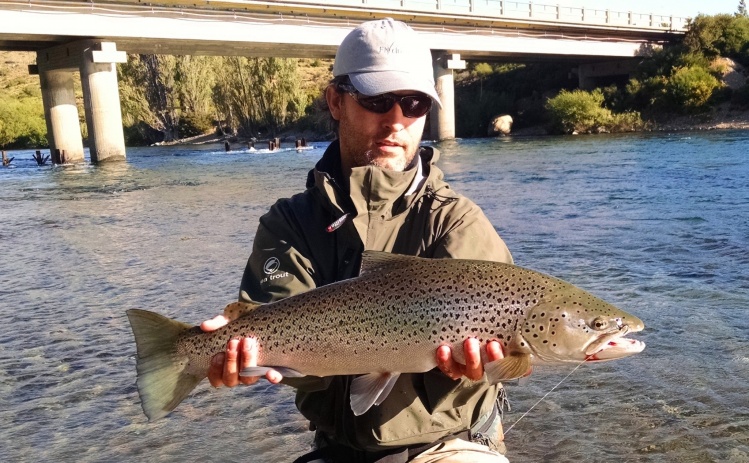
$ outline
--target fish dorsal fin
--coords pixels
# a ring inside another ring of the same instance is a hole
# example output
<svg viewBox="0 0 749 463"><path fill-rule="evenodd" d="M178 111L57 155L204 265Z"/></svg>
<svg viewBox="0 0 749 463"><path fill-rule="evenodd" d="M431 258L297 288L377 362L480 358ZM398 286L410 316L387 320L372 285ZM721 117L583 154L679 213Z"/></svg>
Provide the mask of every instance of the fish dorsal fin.
<svg viewBox="0 0 749 463"><path fill-rule="evenodd" d="M227 305L224 310L224 316L230 321L236 320L238 318L254 310L262 304L255 302L234 302Z"/></svg>
<svg viewBox="0 0 749 463"><path fill-rule="evenodd" d="M387 252L366 250L362 254L362 258L360 271L360 275L382 271L388 271L398 269L409 266L423 258L394 254Z"/></svg>

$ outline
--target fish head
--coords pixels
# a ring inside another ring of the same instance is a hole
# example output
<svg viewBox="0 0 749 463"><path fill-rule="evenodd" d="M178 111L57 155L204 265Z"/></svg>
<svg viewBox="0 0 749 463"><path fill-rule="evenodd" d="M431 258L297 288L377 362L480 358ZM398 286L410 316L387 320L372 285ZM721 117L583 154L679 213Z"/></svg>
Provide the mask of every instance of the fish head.
<svg viewBox="0 0 749 463"><path fill-rule="evenodd" d="M643 342L625 337L627 334L643 330L644 324L640 319L572 285L562 282L553 293L543 298L527 312L521 334L527 349L531 351L534 363L546 364L555 363L611 360L628 356L642 351L645 346Z"/></svg>

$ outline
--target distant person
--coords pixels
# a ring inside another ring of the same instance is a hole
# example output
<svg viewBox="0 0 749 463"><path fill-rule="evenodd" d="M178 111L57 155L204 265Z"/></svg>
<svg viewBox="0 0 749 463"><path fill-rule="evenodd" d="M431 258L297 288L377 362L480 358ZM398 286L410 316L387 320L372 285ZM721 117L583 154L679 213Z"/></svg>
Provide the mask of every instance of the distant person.
<svg viewBox="0 0 749 463"><path fill-rule="evenodd" d="M440 154L433 148L419 146L427 114L434 103L441 104L434 87L431 53L412 29L402 22L386 19L363 23L347 36L338 49L333 70L334 77L324 93L338 136L307 177L306 191L277 202L261 219L240 288L240 301L273 301L357 275L363 250L375 250L433 258L481 259L512 263L511 254L479 207L453 190L443 181L443 174L435 164ZM503 357L501 347L496 341L481 347L475 337L465 340L466 365L456 363L446 345L435 351L439 368L421 374L401 374L387 400L358 417L353 415L349 400L350 376L289 379L272 370L266 376L271 383L283 382L297 388L296 405L315 431L315 451L299 458L297 462L482 462L505 463L501 416L498 405L504 397L502 386L487 383L479 353L485 349L489 362ZM256 364L257 346L251 338L229 341L226 352L214 356L208 378L214 387L253 383L259 378L238 377L238 370ZM201 324L207 332L224 325L229 320L223 315ZM273 262L279 279L266 278L267 262Z"/></svg>

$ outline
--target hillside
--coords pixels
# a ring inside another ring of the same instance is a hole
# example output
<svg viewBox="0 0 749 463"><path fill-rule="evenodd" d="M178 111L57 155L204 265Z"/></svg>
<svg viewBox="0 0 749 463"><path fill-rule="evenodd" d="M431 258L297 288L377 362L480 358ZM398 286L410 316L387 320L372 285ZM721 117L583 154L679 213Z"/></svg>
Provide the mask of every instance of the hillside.
<svg viewBox="0 0 749 463"><path fill-rule="evenodd" d="M15 98L23 95L32 96L41 96L39 81L39 77L35 75L29 75L28 69L28 65L36 63L36 54L32 52L8 52L0 51L0 95Z"/></svg>

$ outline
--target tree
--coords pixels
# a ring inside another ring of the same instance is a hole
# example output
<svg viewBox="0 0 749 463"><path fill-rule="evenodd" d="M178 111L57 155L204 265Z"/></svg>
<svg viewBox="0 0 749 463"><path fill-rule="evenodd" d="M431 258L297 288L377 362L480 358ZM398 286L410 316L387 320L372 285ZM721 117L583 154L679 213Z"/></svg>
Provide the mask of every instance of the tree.
<svg viewBox="0 0 749 463"><path fill-rule="evenodd" d="M179 95L181 111L181 135L196 135L209 131L213 126L214 106L212 102L212 90L215 83L215 73L217 61L216 57L196 56L182 56L177 58L175 79Z"/></svg>
<svg viewBox="0 0 749 463"><path fill-rule="evenodd" d="M280 128L289 123L298 120L304 113L309 100L302 90L297 70L297 59L226 57L221 60L223 72L218 73L213 92L213 103L228 126L249 136L256 136L261 129L266 131L269 135L276 135Z"/></svg>
<svg viewBox="0 0 749 463"><path fill-rule="evenodd" d="M744 17L748 16L746 4L745 0L740 0L737 11L737 14Z"/></svg>
<svg viewBox="0 0 749 463"><path fill-rule="evenodd" d="M131 55L127 63L121 66L121 88L123 111L126 115L123 119L125 123L142 121L152 128L162 133L164 141L172 141L178 138L179 110L180 106L176 84L176 71L178 58L170 55Z"/></svg>

